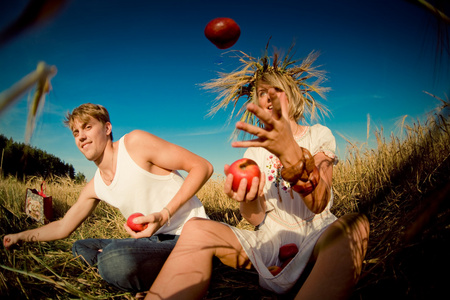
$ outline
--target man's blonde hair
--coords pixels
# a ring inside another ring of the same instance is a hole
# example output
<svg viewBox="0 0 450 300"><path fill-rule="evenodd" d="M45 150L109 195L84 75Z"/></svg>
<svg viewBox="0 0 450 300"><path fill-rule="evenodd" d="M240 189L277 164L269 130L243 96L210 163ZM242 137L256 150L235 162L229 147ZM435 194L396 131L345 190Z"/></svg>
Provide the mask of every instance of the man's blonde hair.
<svg viewBox="0 0 450 300"><path fill-rule="evenodd" d="M111 123L109 114L106 108L101 105L89 103L86 103L79 106L72 111L72 113L68 112L64 121L65 125L72 130L74 125L75 120L78 120L83 123L87 123L91 117L97 120L103 124ZM110 135L111 140L113 140L112 131Z"/></svg>

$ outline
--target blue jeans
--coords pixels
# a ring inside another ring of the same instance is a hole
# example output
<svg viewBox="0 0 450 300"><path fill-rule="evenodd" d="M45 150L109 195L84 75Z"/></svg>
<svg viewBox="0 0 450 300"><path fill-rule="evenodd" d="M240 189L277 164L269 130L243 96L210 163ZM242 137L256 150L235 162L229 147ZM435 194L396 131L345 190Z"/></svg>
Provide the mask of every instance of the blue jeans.
<svg viewBox="0 0 450 300"><path fill-rule="evenodd" d="M174 247L179 236L177 235L162 235L164 234L145 238L136 239L132 238L124 239L91 239L79 240L74 243L72 249L73 255L79 258L91 266L97 265L100 276L108 283L124 291L134 292L147 291L157 276L164 263Z"/></svg>

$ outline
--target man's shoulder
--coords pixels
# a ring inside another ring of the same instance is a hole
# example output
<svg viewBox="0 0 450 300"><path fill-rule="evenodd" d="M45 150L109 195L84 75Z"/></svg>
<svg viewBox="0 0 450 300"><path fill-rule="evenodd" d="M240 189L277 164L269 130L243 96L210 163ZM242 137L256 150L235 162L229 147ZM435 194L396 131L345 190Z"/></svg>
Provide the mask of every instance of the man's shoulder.
<svg viewBox="0 0 450 300"><path fill-rule="evenodd" d="M134 130L123 136L125 145L126 146L128 150L130 146L134 148L137 147L137 148L145 144L145 145L149 146L150 145L158 145L162 140L162 139L146 131L140 130Z"/></svg>
<svg viewBox="0 0 450 300"><path fill-rule="evenodd" d="M146 131L137 129L130 132L123 136L124 139L125 137L125 141L130 142L128 141L134 142L138 142L143 139L146 139L155 137L154 135Z"/></svg>

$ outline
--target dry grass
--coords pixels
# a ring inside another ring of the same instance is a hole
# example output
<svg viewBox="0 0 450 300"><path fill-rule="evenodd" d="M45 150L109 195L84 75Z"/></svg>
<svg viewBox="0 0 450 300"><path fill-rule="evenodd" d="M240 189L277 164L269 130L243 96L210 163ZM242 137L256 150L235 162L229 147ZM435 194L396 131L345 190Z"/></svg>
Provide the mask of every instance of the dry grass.
<svg viewBox="0 0 450 300"><path fill-rule="evenodd" d="M371 223L371 238L362 277L354 294L354 299L378 299L383 296L392 299L430 299L443 293L445 285L440 270L450 267L449 260L445 258L449 250L450 228L450 212L448 200L450 195L450 130L448 102L443 101L442 109L429 115L425 121L416 120L410 124L405 123L406 117L401 120L399 137L391 134L389 138L384 137L382 129L375 132L377 146L374 150L364 145L348 144L348 158L336 167L334 188L336 196L334 211L338 216L349 211L360 211L369 216Z"/></svg>
<svg viewBox="0 0 450 300"><path fill-rule="evenodd" d="M412 299L432 298L445 292L445 276L437 275L450 267L448 258L450 233L449 181L450 177L450 126L448 116L448 102L444 102L444 110L431 116L425 121L406 122L405 117L399 126L400 134L385 137L382 129L375 131L377 146L371 149L365 144L348 144L347 158L336 166L334 176L335 205L333 209L337 216L357 211L367 214L371 222L371 237L362 276L351 299L377 299L381 298ZM75 298L98 299L133 299L134 295L121 292L105 284L93 268L88 269L73 259L70 249L74 240L91 237L104 237L121 238L127 236L122 226L124 220L118 211L102 203L90 218L68 239L46 243L25 244L11 251L0 250L0 298L17 299L64 299ZM291 295L279 296L259 288L256 273L237 271L217 263L207 299L291 299ZM31 178L25 183L9 177L0 179L0 235L38 226L26 219L23 208L26 187L38 188L41 178ZM253 229L242 220L238 204L229 200L223 192L223 177L217 176L205 185L198 194L211 218L243 228ZM52 178L48 181L47 194L52 195L55 218L60 218L76 200L82 188L67 178Z"/></svg>

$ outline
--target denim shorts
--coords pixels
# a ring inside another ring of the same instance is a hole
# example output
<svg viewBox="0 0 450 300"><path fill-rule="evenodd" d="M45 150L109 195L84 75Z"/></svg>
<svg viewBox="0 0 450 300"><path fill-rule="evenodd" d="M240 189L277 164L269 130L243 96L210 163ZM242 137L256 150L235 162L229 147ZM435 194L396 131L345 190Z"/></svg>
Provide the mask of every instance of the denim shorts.
<svg viewBox="0 0 450 300"><path fill-rule="evenodd" d="M134 292L147 291L157 276L164 263L174 247L179 236L177 235L166 235L162 234L147 238L133 239L135 238L119 239L88 239L76 241L72 248L73 255L91 266L97 266L99 273L104 280L110 284L124 291Z"/></svg>

